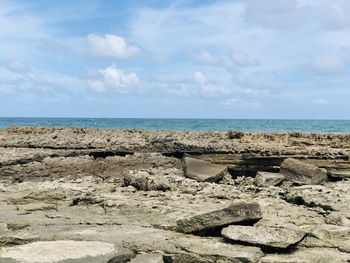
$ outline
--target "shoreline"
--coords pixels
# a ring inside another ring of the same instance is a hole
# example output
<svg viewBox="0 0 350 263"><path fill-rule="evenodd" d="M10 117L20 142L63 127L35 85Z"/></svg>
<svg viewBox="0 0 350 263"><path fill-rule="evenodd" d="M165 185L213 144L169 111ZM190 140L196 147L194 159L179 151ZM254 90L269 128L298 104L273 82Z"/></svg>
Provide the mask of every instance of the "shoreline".
<svg viewBox="0 0 350 263"><path fill-rule="evenodd" d="M102 251L101 246L115 248L99 254L93 254L93 262L102 263L117 257L126 258L124 262L130 262L139 257L159 258L157 262L204 262L208 263L221 262L347 262L350 257L350 134L309 134L297 132L285 133L249 133L237 131L220 132L196 131L155 131L131 129L102 129L80 128L15 127L0 130L0 262L24 262L26 255L48 249L58 258L66 256L59 251L60 246L76 247L81 253L81 257L70 262L87 262L91 251ZM294 165L298 174L297 181L293 177ZM233 216L239 211L244 211L244 216ZM82 247L90 247L87 253Z"/></svg>

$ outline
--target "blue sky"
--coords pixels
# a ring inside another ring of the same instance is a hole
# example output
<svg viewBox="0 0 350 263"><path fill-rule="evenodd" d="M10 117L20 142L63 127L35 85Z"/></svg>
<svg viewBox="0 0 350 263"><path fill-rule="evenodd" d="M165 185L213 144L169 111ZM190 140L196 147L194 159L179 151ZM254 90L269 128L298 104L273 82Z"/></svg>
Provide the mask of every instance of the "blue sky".
<svg viewBox="0 0 350 263"><path fill-rule="evenodd" d="M108 0L14 1L0 0L0 116L85 117L155 117L188 118L245 118L350 119L350 77L349 72L350 48L350 2L346 0L225 0L221 1L205 0L143 1L139 0L117 1Z"/></svg>

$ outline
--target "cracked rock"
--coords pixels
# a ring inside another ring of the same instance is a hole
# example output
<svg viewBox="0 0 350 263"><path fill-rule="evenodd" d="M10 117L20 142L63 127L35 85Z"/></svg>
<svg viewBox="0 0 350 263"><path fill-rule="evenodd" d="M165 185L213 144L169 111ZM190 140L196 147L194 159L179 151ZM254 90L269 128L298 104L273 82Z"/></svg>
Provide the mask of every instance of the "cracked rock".
<svg viewBox="0 0 350 263"><path fill-rule="evenodd" d="M292 229L272 227L262 226L257 227L253 226L246 226L232 225L223 229L221 233L225 238L235 241L247 243L255 245L267 246L277 248L286 248L294 245L301 241L305 235L305 233L301 231L292 230Z"/></svg>
<svg viewBox="0 0 350 263"><path fill-rule="evenodd" d="M177 231L186 233L190 233L204 231L224 226L235 223L240 223L256 221L262 218L261 210L259 204L254 202L250 203L238 202L226 208L219 210L214 211L207 213L194 216L190 218L178 220L177 223Z"/></svg>

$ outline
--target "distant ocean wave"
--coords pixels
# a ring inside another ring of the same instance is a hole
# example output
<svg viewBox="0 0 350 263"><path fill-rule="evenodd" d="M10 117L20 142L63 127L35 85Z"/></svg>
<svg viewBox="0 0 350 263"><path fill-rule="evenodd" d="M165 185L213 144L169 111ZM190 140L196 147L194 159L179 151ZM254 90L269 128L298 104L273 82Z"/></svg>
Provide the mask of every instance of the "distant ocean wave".
<svg viewBox="0 0 350 263"><path fill-rule="evenodd" d="M262 131L266 132L283 131L323 132L340 133L350 133L350 120L272 120L234 119L165 119L119 118L0 118L0 128L4 128L14 126L37 126L60 127L78 127L101 128L131 128L151 130L191 130L214 131L240 130L243 131Z"/></svg>

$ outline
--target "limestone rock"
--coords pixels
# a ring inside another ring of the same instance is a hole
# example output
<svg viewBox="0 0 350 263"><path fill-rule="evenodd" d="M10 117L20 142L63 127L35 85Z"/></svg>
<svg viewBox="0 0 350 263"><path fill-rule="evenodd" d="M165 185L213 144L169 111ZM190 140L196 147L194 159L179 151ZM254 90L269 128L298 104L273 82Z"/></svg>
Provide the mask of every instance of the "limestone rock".
<svg viewBox="0 0 350 263"><path fill-rule="evenodd" d="M232 225L223 229L221 233L223 237L236 241L243 242L252 244L272 247L279 248L286 248L296 244L305 236L305 233L301 231L298 231L285 228L267 227L263 226L259 227L246 226Z"/></svg>
<svg viewBox="0 0 350 263"><path fill-rule="evenodd" d="M181 248L182 251L186 251L188 253L179 253L173 257L173 263L183 263L204 262L202 263L211 262L239 262L250 263L257 262L264 255L260 248L249 246L243 246L239 245L227 244L221 242L217 239L209 238L181 238L176 241L177 247Z"/></svg>
<svg viewBox="0 0 350 263"><path fill-rule="evenodd" d="M129 262L131 263L164 263L163 259L163 255L159 254L140 254L138 255Z"/></svg>
<svg viewBox="0 0 350 263"><path fill-rule="evenodd" d="M185 166L185 173L186 177L202 182L215 182L222 178L223 176L227 171L227 167L223 165L215 164L208 162L196 159L194 158L186 157L184 158Z"/></svg>
<svg viewBox="0 0 350 263"><path fill-rule="evenodd" d="M263 172L257 172L257 174L255 178L255 184L260 187L271 186L275 186L281 183L285 178L285 176L279 173Z"/></svg>
<svg viewBox="0 0 350 263"><path fill-rule="evenodd" d="M262 218L261 210L259 204L254 202L250 203L238 202L226 208L219 210L214 211L207 213L194 216L190 218L178 220L177 223L177 231L186 233L190 233L199 231L203 231L235 223L251 221L255 221Z"/></svg>
<svg viewBox="0 0 350 263"><path fill-rule="evenodd" d="M123 182L123 186L132 186L141 191L153 191L151 190L160 191L167 191L171 189L171 184L168 179L168 178L157 176L153 176L146 172L139 172L137 173L129 173L125 175L124 174Z"/></svg>
<svg viewBox="0 0 350 263"><path fill-rule="evenodd" d="M323 182L327 179L327 171L314 165L309 164L292 158L286 158L281 165L280 173L286 176L286 179L300 184L319 184Z"/></svg>
<svg viewBox="0 0 350 263"><path fill-rule="evenodd" d="M40 241L13 247L5 247L0 250L0 263L62 263L66 262L75 263L103 263L108 262L112 263L116 262L120 263L124 261L112 261L110 260L117 257L124 260L125 262L135 256L131 250L112 244L114 243L85 241L59 240L61 241Z"/></svg>
<svg viewBox="0 0 350 263"><path fill-rule="evenodd" d="M316 227L311 233L311 234L306 237L301 244L302 246L311 247L322 247L337 248L341 251L345 252L350 253L350 227L343 226L331 225L323 224Z"/></svg>
<svg viewBox="0 0 350 263"><path fill-rule="evenodd" d="M289 254L269 254L264 257L260 259L259 263L316 263L314 262L321 263L344 263L349 262L350 258L350 254L341 252L336 249L318 248L309 249L305 249L301 248Z"/></svg>

